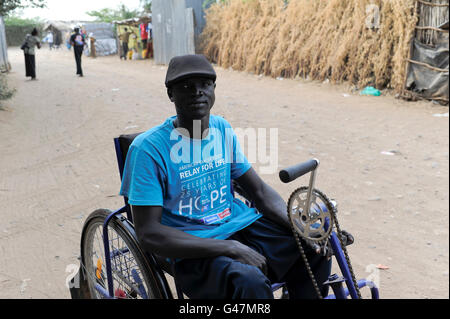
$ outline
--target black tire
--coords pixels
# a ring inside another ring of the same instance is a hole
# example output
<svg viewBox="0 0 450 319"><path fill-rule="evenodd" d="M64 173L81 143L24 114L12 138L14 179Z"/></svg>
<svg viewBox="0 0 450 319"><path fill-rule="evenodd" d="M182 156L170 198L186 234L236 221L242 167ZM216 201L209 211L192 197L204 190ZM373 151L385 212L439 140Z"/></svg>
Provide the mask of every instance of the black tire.
<svg viewBox="0 0 450 319"><path fill-rule="evenodd" d="M158 299L163 299L163 294L155 278L154 273L147 260L144 253L139 246L135 236L126 224L126 219L115 216L111 220L108 226L108 233L110 245L111 265L115 297L129 299L141 298ZM103 226L104 222L111 211L103 209L98 209L90 214L84 224L81 239L81 261L84 274L88 284L88 288L92 299L100 299L105 297L94 287L98 283L105 291L109 291L106 276L106 270L104 246L103 241Z"/></svg>

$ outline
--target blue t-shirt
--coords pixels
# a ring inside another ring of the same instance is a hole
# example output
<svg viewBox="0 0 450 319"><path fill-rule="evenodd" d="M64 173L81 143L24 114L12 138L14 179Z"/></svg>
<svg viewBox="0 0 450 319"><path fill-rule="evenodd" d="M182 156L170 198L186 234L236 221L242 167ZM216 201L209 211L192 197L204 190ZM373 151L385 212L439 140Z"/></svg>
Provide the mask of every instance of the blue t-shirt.
<svg viewBox="0 0 450 319"><path fill-rule="evenodd" d="M173 122L177 116L169 117L164 123L137 136L131 145L127 155L120 194L128 198L129 204L137 206L163 206L162 224L173 227L202 238L226 239L234 233L246 227L262 216L254 208L250 208L232 195L231 180L242 176L251 166L242 151L236 136L229 123L221 117L210 115L208 135L201 139L190 138L180 133L184 129L175 129Z"/></svg>

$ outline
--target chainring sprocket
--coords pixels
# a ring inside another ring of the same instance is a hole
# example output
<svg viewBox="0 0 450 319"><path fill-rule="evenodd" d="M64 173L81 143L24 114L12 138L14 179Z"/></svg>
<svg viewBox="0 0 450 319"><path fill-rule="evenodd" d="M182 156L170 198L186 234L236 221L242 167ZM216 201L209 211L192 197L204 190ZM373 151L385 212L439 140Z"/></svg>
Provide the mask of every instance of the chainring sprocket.
<svg viewBox="0 0 450 319"><path fill-rule="evenodd" d="M288 201L288 214L295 231L304 239L316 242L322 242L328 239L333 228L334 220L334 216L332 215L333 207L331 201L320 191L314 188L311 194L310 209L307 209L307 199L308 187L300 187L292 193Z"/></svg>

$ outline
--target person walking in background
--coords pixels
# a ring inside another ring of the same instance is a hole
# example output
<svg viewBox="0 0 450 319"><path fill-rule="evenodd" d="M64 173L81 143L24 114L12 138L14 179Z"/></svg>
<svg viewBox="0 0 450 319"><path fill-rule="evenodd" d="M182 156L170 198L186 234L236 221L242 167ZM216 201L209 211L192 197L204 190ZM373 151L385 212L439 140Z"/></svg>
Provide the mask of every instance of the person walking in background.
<svg viewBox="0 0 450 319"><path fill-rule="evenodd" d="M86 30L84 26L82 27L80 27L80 33L83 38L85 45L83 51L86 56L89 56L89 44L88 35Z"/></svg>
<svg viewBox="0 0 450 319"><path fill-rule="evenodd" d="M31 77L31 80L36 80L36 75L35 52L35 47L41 48L40 40L38 37L38 31L35 27L30 34L27 34L24 43L21 48L23 49L25 58L25 63L26 77Z"/></svg>
<svg viewBox="0 0 450 319"><path fill-rule="evenodd" d="M140 34L142 45L143 50L146 50L147 48L148 35L148 31L147 24L146 23L142 23L139 25L140 33Z"/></svg>
<svg viewBox="0 0 450 319"><path fill-rule="evenodd" d="M43 42L47 42L49 46L49 50L52 50L54 41L53 33L49 31L46 36L43 40Z"/></svg>
<svg viewBox="0 0 450 319"><path fill-rule="evenodd" d="M147 53L145 58L153 58L153 38L152 23L148 23L147 28L148 37L147 46Z"/></svg>
<svg viewBox="0 0 450 319"><path fill-rule="evenodd" d="M69 51L70 51L72 46L70 40L71 42L71 35L73 34L68 33L65 38L66 46Z"/></svg>
<svg viewBox="0 0 450 319"><path fill-rule="evenodd" d="M124 34L123 32L120 36L120 40L122 41L122 53L120 57L120 59L124 58L125 61L127 58L128 50L129 52L128 45L129 39L131 32L129 32L127 28L124 28Z"/></svg>
<svg viewBox="0 0 450 319"><path fill-rule="evenodd" d="M139 53L139 45L138 36L133 32L131 32L128 43L128 59L133 60L138 59Z"/></svg>
<svg viewBox="0 0 450 319"><path fill-rule="evenodd" d="M95 58L96 58L96 49L95 44L96 40L93 33L91 32L89 35L89 56Z"/></svg>
<svg viewBox="0 0 450 319"><path fill-rule="evenodd" d="M78 27L74 29L75 33L71 36L70 40L70 44L74 47L74 52L76 63L77 69L77 73L75 73L81 77L83 77L83 73L81 63L81 59L84 47L86 43L84 38L81 34L79 28Z"/></svg>

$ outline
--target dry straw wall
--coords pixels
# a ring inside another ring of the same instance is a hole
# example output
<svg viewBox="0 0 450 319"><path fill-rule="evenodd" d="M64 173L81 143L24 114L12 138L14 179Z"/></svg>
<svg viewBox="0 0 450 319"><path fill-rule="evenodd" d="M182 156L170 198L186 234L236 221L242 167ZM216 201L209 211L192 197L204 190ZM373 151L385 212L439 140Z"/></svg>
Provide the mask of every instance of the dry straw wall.
<svg viewBox="0 0 450 319"><path fill-rule="evenodd" d="M333 83L348 81L359 86L373 85L380 89L392 88L399 93L402 89L411 39L417 20L415 9L415 0L229 0L213 5L206 13L207 23L202 35L204 54L223 67L276 77L300 77L318 80L328 79ZM380 20L377 24L377 14Z"/></svg>

